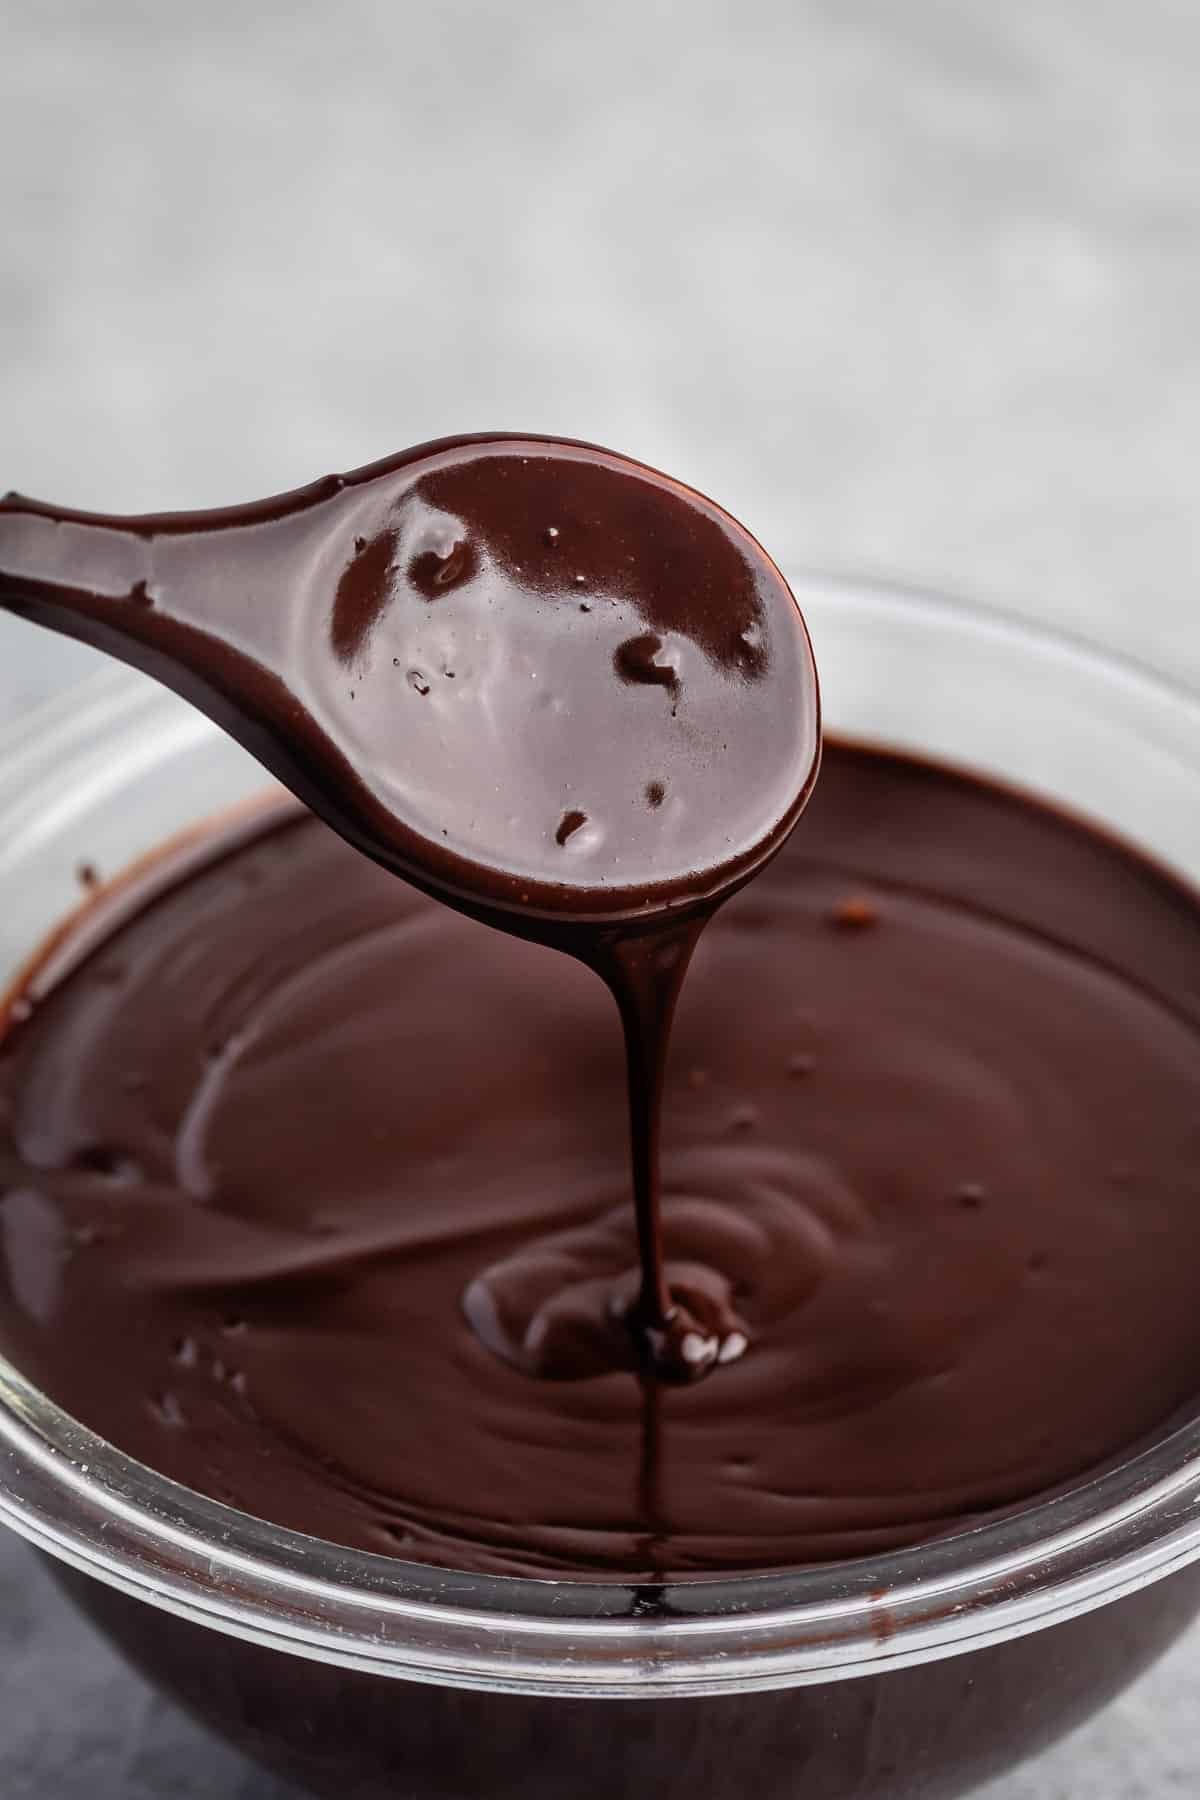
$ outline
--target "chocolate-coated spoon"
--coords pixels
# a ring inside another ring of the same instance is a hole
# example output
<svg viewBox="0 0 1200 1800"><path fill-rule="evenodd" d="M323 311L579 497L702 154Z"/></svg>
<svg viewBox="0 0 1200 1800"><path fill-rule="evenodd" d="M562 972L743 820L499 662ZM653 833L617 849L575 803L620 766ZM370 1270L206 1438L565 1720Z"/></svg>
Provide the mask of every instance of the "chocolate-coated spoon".
<svg viewBox="0 0 1200 1800"><path fill-rule="evenodd" d="M777 850L801 811L817 770L819 717L815 672L804 622L784 579L753 538L724 511L682 484L617 454L563 441L514 436L445 440L247 507L124 518L76 512L11 495L0 503L0 605L145 669L203 709L356 847L465 912L579 955L607 979L620 1005L628 1049L643 1286L633 1311L656 1364L666 1365L677 1314L663 1271L657 1224L656 1140L665 1043L681 975L704 918ZM679 1374L692 1374L716 1358L721 1344L690 1315L678 1322Z"/></svg>

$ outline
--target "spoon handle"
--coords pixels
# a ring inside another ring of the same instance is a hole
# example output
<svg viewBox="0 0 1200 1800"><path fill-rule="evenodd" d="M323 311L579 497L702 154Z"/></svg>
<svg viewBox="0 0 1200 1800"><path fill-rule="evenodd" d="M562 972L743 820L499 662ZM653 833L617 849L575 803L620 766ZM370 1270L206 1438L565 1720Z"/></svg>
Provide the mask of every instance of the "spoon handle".
<svg viewBox="0 0 1200 1800"><path fill-rule="evenodd" d="M204 710L244 741L248 721L270 722L285 731L291 711L283 693L287 641L312 548L307 519L296 517L323 497L317 488L291 495L271 514L265 505L220 510L124 517L61 508L13 493L0 500L0 606L47 628L85 642L149 673Z"/></svg>
<svg viewBox="0 0 1200 1800"><path fill-rule="evenodd" d="M332 749L325 748L331 793L322 796L312 776L312 754L284 675L286 649L310 548L305 522L293 515L323 496L310 488L282 524L263 508L123 517L64 509L12 493L0 500L0 608L66 636L80 640L154 677L203 711L311 806L329 816L339 781L354 784ZM356 834L340 816L335 823L349 836Z"/></svg>

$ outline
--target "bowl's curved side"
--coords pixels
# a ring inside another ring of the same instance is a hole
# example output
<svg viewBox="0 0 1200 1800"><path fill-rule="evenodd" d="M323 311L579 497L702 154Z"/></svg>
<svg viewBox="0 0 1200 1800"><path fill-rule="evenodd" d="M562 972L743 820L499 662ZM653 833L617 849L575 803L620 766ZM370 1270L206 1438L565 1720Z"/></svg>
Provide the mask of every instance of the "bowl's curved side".
<svg viewBox="0 0 1200 1800"><path fill-rule="evenodd" d="M484 1793L538 1800L611 1800L611 1796L649 1792L661 1800L820 1800L948 1800L1044 1748L1113 1698L1163 1652L1200 1610L1200 1563L1106 1609L1101 1628L1091 1616L922 1668L886 1671L850 1682L710 1697L695 1705L673 1699L566 1699L400 1683L227 1640L216 1655L210 1633L57 1566L70 1595L144 1676L247 1754L329 1800L394 1800L398 1791L467 1800Z"/></svg>

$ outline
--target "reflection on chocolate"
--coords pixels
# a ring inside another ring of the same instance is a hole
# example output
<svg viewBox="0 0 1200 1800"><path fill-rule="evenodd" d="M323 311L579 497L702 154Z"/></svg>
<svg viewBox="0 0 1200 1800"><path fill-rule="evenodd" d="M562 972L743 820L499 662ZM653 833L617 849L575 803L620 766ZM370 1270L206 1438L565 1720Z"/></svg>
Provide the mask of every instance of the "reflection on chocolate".
<svg viewBox="0 0 1200 1800"><path fill-rule="evenodd" d="M792 1565L933 1537L1069 1479L1150 1433L1200 1389L1200 913L1192 897L1131 855L1046 810L924 765L834 746L803 827L761 877L720 912L697 949L672 1047L663 1131L665 1277L695 1315L700 1353L729 1357L708 1382L680 1387L640 1381L617 1316L637 1283L623 1126L625 1066L608 996L580 964L478 926L396 883L312 821L290 817L212 846L211 862L121 922L118 902L90 955L53 977L0 1049L0 1348L70 1410L154 1467L250 1511L347 1544L478 1570L661 1578Z"/></svg>

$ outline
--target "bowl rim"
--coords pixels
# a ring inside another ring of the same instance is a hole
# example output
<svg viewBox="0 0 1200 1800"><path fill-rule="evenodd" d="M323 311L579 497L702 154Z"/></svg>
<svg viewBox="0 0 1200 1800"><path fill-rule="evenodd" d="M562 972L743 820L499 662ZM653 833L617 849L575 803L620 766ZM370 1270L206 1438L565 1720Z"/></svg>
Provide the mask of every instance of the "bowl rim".
<svg viewBox="0 0 1200 1800"><path fill-rule="evenodd" d="M58 1408L12 1365L0 1357L0 1520L45 1552L118 1589L200 1625L294 1654L380 1675L488 1690L580 1697L664 1697L762 1690L878 1673L1003 1642L1117 1600L1200 1557L1200 1419L1190 1420L1114 1467L1004 1516L902 1551L794 1570L647 1586L619 1582L469 1574L345 1548L270 1524L184 1488L119 1451ZM897 582L814 573L795 582L801 604L879 604L952 631L986 634L1009 649L1091 665L1091 673L1181 714L1200 741L1200 701L1185 684L1083 639ZM31 782L52 767L65 780L100 728L142 746L156 721L199 740L216 729L139 676L105 669L24 715L0 735L0 760Z"/></svg>

